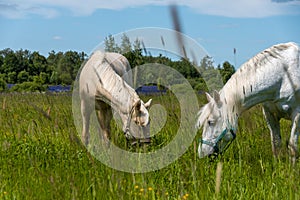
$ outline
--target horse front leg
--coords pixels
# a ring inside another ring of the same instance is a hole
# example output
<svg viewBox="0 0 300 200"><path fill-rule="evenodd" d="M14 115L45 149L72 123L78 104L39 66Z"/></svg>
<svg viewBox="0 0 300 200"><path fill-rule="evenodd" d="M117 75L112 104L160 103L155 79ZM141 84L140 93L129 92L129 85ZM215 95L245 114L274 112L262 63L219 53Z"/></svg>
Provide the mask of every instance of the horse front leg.
<svg viewBox="0 0 300 200"><path fill-rule="evenodd" d="M87 146L89 143L90 136L89 129L90 117L91 113L91 109L88 104L86 100L81 100L81 109L82 121L83 125L81 139L84 145Z"/></svg>
<svg viewBox="0 0 300 200"><path fill-rule="evenodd" d="M263 107L263 113L267 123L267 125L270 131L271 141L273 155L276 157L278 156L281 145L281 141L280 128L279 118L275 115L276 111L274 111L274 106L273 106L269 104L264 104Z"/></svg>
<svg viewBox="0 0 300 200"><path fill-rule="evenodd" d="M298 142L300 130L300 113L297 113L293 119L292 124L292 126L291 133L289 141L288 146L289 151L292 164L295 164L296 162L297 157L299 156L298 147Z"/></svg>
<svg viewBox="0 0 300 200"><path fill-rule="evenodd" d="M103 102L98 102L98 109L100 109L96 111L97 115L98 122L100 126L100 134L104 140L105 143L108 144L109 144L110 138L110 124L112 117L112 112L110 106Z"/></svg>

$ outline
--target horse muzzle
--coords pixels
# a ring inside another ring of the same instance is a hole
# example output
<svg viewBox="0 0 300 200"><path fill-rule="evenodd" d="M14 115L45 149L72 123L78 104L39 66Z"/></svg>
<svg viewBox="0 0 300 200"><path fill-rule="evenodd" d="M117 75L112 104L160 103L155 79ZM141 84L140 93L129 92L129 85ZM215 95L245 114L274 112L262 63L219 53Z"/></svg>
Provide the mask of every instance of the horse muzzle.
<svg viewBox="0 0 300 200"><path fill-rule="evenodd" d="M139 132L137 134L136 131L133 135L128 128L124 132L125 138L126 136L127 141L131 142L131 145L152 143L151 142L150 131L150 127L148 126L144 126L146 127L141 127L137 130L135 130Z"/></svg>
<svg viewBox="0 0 300 200"><path fill-rule="evenodd" d="M216 157L220 154L224 153L231 144L232 142L236 137L236 135L233 129L227 129L227 128L213 141L205 140L201 139L200 142L198 150L199 156L201 158L208 156L212 158L212 157Z"/></svg>

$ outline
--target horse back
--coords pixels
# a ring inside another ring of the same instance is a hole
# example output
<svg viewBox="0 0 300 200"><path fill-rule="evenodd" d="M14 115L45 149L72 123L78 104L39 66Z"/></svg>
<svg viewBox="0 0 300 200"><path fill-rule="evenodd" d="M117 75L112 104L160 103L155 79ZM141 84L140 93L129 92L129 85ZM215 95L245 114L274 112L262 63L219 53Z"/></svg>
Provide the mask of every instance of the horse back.
<svg viewBox="0 0 300 200"><path fill-rule="evenodd" d="M124 80L129 86L132 86L132 77L130 65L127 59L121 54L104 52L99 51L95 51L90 57L80 72L79 83L80 97L81 95L82 99L91 98L100 91L100 89L104 87L110 91L107 87L109 87L111 81L120 78Z"/></svg>
<svg viewBox="0 0 300 200"><path fill-rule="evenodd" d="M131 69L130 65L128 61L123 55L116 53L111 52L107 52L106 54L105 52L105 58L106 60L116 73L121 77L131 86L133 85L132 82L132 76Z"/></svg>

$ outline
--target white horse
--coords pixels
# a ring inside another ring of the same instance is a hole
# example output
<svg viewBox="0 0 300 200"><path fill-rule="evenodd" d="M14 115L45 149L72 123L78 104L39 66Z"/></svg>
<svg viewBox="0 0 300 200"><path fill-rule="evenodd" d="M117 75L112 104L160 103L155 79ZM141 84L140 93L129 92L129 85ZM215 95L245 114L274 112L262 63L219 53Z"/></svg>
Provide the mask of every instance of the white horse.
<svg viewBox="0 0 300 200"><path fill-rule="evenodd" d="M85 145L88 145L90 137L89 130L90 116L93 110L95 110L100 127L100 131L103 135L104 140L108 143L110 136L110 124L112 117L112 109L119 114L123 125L122 129L127 139L132 139L139 138L145 142L150 142L149 114L147 109L151 103L151 98L146 104L141 100L135 91L130 85L132 85L132 75L127 72L131 69L129 63L125 57L116 53L105 53L100 51L96 51L91 56L82 69L79 79L79 90L81 105L81 112L83 121L82 140Z"/></svg>
<svg viewBox="0 0 300 200"><path fill-rule="evenodd" d="M221 153L226 149L235 137L238 124L238 119L241 114L253 106L262 103L263 107L263 112L267 122L271 135L272 150L275 157L281 144L280 126L279 119L284 118L292 120L292 125L290 137L288 144L290 155L294 164L298 155L298 139L300 130L300 52L299 47L294 43L286 43L272 46L258 54L240 67L219 92L215 91L212 96L206 93L208 102L200 109L197 125L199 128L203 126L202 140L198 148L199 157L201 158L209 155L213 155Z"/></svg>

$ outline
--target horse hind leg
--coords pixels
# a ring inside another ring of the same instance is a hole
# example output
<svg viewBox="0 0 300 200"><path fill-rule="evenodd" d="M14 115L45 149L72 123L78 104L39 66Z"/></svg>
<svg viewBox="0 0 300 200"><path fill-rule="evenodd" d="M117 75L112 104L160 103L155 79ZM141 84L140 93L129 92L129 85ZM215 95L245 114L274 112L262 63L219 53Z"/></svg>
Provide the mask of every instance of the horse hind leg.
<svg viewBox="0 0 300 200"><path fill-rule="evenodd" d="M297 157L299 156L298 147L298 142L300 130L300 114L299 112L293 117L291 133L289 141L288 146L289 151L292 164L295 164L296 162Z"/></svg>
<svg viewBox="0 0 300 200"><path fill-rule="evenodd" d="M274 106L272 106L269 104L264 104L263 107L263 113L267 123L267 125L270 131L271 141L273 155L276 157L278 156L281 145L280 125L279 118L275 113L277 112L275 111L274 113Z"/></svg>

